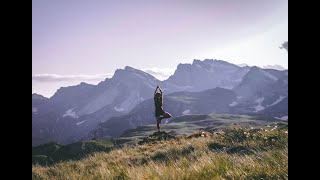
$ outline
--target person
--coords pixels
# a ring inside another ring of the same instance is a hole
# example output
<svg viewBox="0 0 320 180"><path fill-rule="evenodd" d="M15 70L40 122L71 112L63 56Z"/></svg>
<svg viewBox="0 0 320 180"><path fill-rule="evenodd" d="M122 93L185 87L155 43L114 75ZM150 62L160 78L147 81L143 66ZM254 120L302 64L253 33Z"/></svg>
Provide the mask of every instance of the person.
<svg viewBox="0 0 320 180"><path fill-rule="evenodd" d="M165 118L169 118L172 117L170 113L164 111L163 108L163 95L162 91L159 86L158 84L154 93L155 112L155 116L157 121L157 128L159 132L160 130L160 126L161 120Z"/></svg>

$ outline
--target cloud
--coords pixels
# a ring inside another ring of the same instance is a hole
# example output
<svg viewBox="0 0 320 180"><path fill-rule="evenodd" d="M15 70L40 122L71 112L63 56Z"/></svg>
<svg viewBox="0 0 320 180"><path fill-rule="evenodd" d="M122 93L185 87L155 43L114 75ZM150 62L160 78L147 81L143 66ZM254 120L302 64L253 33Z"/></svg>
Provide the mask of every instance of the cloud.
<svg viewBox="0 0 320 180"><path fill-rule="evenodd" d="M48 74L38 74L32 75L32 91L33 93L37 93L49 98L50 97L61 87L65 87L72 86L79 84L81 82L85 82L91 84L97 84L107 78L110 78L114 75L110 73L111 74L104 74L86 75L82 74L74 75L70 75ZM152 75L158 79L160 80L164 80L174 73L175 69L176 68L161 68L154 67L150 68L146 68L141 70Z"/></svg>
<svg viewBox="0 0 320 180"><path fill-rule="evenodd" d="M241 63L239 64L235 64L238 66L242 67L249 66L249 65L245 63Z"/></svg>
<svg viewBox="0 0 320 180"><path fill-rule="evenodd" d="M176 68L162 68L154 67L150 68L146 68L141 70L152 75L158 79L160 80L164 80L168 78L169 76L173 75Z"/></svg>
<svg viewBox="0 0 320 180"><path fill-rule="evenodd" d="M46 82L53 82L72 81L78 81L82 82L95 81L102 81L106 79L107 77L111 77L113 75L111 74L105 74L87 75L82 74L76 75L67 75L49 74L36 74L31 76L33 81Z"/></svg>
<svg viewBox="0 0 320 180"><path fill-rule="evenodd" d="M280 65L268 65L261 67L264 69L271 69L282 70L280 71L285 70L287 70L285 68Z"/></svg>

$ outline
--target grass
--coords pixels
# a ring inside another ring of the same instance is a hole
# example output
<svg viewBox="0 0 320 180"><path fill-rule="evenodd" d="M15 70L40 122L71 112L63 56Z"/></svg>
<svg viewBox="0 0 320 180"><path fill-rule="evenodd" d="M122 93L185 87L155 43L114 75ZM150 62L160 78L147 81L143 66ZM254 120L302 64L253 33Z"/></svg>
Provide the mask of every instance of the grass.
<svg viewBox="0 0 320 180"><path fill-rule="evenodd" d="M219 129L224 129L230 127L240 127L254 128L258 128L263 127L271 123L286 123L279 120L271 120L267 121L258 119L261 117L242 115L220 114L214 113L214 114L187 115L181 116L171 120L168 124L164 124L164 119L161 125L161 130L165 131L172 135L188 135L192 133L200 130L215 131ZM125 144L135 144L147 136L155 132L155 124L150 125L140 126L134 129L130 129L126 131L119 137L114 139L117 145Z"/></svg>
<svg viewBox="0 0 320 180"><path fill-rule="evenodd" d="M202 137L181 136L176 139L141 145L131 147L127 146L118 149L114 149L109 152L98 152L80 160L71 160L48 166L32 165L32 179L288 179L288 129L286 124L282 125L273 124L260 129L254 129L237 127L224 129L221 133L206 133L206 136Z"/></svg>
<svg viewBox="0 0 320 180"><path fill-rule="evenodd" d="M112 141L106 140L100 140L98 141L94 140L90 140L92 141L79 142L71 144L66 145L62 145L55 143L50 143L42 145L35 147L32 148L32 164L48 165L52 165L62 161L71 160L78 160L86 157L90 155L91 154L102 151L104 152L108 152L112 149L113 145Z"/></svg>

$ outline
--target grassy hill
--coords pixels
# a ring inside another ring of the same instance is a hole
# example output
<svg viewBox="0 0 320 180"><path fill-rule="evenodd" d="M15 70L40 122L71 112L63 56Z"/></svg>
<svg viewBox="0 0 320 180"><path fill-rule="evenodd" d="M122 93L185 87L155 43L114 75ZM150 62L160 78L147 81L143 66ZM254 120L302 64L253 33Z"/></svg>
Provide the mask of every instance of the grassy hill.
<svg viewBox="0 0 320 180"><path fill-rule="evenodd" d="M79 142L67 145L62 145L55 143L50 143L42 145L36 147L32 147L32 164L51 165L62 161L71 160L77 160L85 157L93 153L100 152L100 151L107 152L111 150L113 146L113 142L112 141L104 140L98 140L100 141L91 140L93 141Z"/></svg>
<svg viewBox="0 0 320 180"><path fill-rule="evenodd" d="M32 165L32 178L35 179L263 179L288 179L288 125L285 123L270 123L267 125L263 125L259 128L244 128L237 126L222 129L218 132L197 132L190 136L180 135L173 139L161 141L134 146L127 146L104 152L97 152L83 159L77 160L66 161L50 166Z"/></svg>
<svg viewBox="0 0 320 180"><path fill-rule="evenodd" d="M164 119L161 125L161 130L168 132L171 135L177 136L178 135L190 135L190 134L200 130L211 131L209 132L217 131L229 127L236 127L255 128L259 128L267 125L271 123L282 123L282 121L271 118L272 119L265 119L265 117L261 116L238 115L234 114L219 114L214 113L210 114L186 115L180 116L176 118L171 119L170 123L164 124ZM136 144L144 138L149 135L155 132L156 128L155 124L150 125L140 126L134 129L130 129L125 131L119 138L115 138L115 144L120 145L125 143L128 144Z"/></svg>

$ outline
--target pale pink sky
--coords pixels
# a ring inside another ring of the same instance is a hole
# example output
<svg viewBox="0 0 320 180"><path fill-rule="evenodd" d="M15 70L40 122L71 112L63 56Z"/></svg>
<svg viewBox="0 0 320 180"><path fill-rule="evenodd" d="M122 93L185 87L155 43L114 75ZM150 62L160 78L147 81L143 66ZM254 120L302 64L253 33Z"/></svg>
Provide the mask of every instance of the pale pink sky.
<svg viewBox="0 0 320 180"><path fill-rule="evenodd" d="M286 68L288 67L288 53L278 48L283 42L288 40L288 0L270 0L266 1L248 0L202 0L196 1L186 0L170 1L164 0L160 1L154 0L120 0L116 1L100 0L33 0L32 29L32 57L33 91L49 97L61 86L77 84L80 80L95 83L105 78L96 81L95 77L111 76L116 69L123 68L127 65L140 69L163 68L166 73L181 63L190 63L195 59L220 59L235 63L243 63L261 66L278 64ZM45 79L51 74L57 74L50 78ZM69 78L58 78L65 76ZM92 78L82 78L92 76Z"/></svg>

